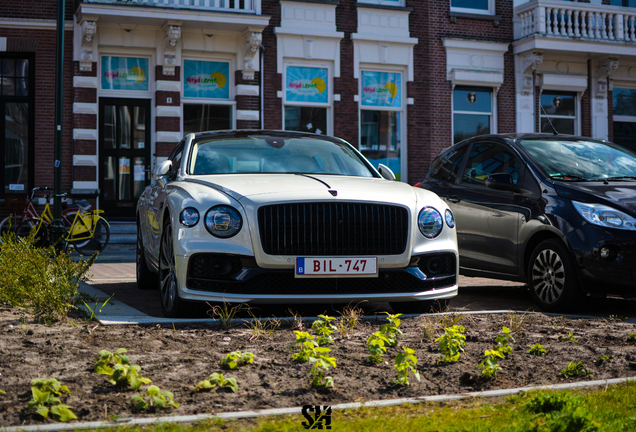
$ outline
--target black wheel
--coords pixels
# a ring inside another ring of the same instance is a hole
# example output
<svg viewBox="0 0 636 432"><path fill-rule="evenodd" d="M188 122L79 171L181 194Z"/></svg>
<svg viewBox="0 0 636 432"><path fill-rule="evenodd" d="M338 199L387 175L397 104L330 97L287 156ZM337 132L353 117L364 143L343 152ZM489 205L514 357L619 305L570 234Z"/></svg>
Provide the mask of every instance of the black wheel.
<svg viewBox="0 0 636 432"><path fill-rule="evenodd" d="M159 257L159 265L158 284L160 292L162 312L166 318L176 318L184 315L184 310L183 303L179 297L173 241L172 228L170 222L164 227L161 239Z"/></svg>
<svg viewBox="0 0 636 432"><path fill-rule="evenodd" d="M79 210L71 209L73 210L67 210L62 213L62 220L64 224L68 231L72 225ZM90 239L85 240L76 242L70 242L76 250L85 247L88 243Z"/></svg>
<svg viewBox="0 0 636 432"><path fill-rule="evenodd" d="M417 314L441 312L447 311L450 300L448 299L439 299L437 300L420 301L402 302L390 302L391 307L395 313Z"/></svg>
<svg viewBox="0 0 636 432"><path fill-rule="evenodd" d="M45 247L48 243L48 230L46 224L42 223L40 219L29 218L24 220L17 229L16 234L16 238L25 238L29 237L33 233L35 233L34 246L37 247Z"/></svg>
<svg viewBox="0 0 636 432"><path fill-rule="evenodd" d="M81 255L91 255L97 252L102 252L108 243L110 234L109 225L104 218L100 217L99 218L96 224L93 237L87 240L83 240L79 242L70 242Z"/></svg>
<svg viewBox="0 0 636 432"><path fill-rule="evenodd" d="M11 232L16 233L18 228L22 222L22 216L12 214L4 218L0 223L0 245L3 242L2 237L6 232Z"/></svg>
<svg viewBox="0 0 636 432"><path fill-rule="evenodd" d="M157 274L152 272L149 268L146 261L141 232L139 224L137 224L137 234L136 257L136 276L137 288L142 290L151 289L157 289L158 285L158 279Z"/></svg>
<svg viewBox="0 0 636 432"><path fill-rule="evenodd" d="M528 274L528 280L531 295L536 304L543 310L551 312L563 312L573 310L580 302L583 296L576 273L572 256L563 243L555 239L551 239L542 242L534 249L529 263Z"/></svg>

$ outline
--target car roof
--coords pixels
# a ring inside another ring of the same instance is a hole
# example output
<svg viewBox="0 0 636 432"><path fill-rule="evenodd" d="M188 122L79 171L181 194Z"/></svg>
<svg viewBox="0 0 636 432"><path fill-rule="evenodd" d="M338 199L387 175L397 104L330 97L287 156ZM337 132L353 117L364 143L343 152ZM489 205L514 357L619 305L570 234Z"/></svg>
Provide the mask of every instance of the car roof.
<svg viewBox="0 0 636 432"><path fill-rule="evenodd" d="M209 131L193 133L195 141L199 141L208 139L229 138L238 138L258 136L268 137L269 136L274 136L284 138L304 138L319 139L342 143L344 140L331 136L313 133L279 130L252 130L247 129L243 130L229 130Z"/></svg>
<svg viewBox="0 0 636 432"><path fill-rule="evenodd" d="M521 140L549 140L572 141L576 141L581 140L597 142L606 142L608 141L575 135L563 135L559 134L557 135L550 133L503 133L499 134L495 134L481 135L469 138L454 145L462 144L474 140L481 140L491 138L508 139L516 141Z"/></svg>

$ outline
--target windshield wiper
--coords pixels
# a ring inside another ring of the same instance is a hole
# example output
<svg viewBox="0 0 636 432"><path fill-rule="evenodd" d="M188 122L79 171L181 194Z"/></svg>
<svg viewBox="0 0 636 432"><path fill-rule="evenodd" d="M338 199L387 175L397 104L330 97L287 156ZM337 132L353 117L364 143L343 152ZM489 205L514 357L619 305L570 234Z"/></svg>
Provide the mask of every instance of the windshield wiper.
<svg viewBox="0 0 636 432"><path fill-rule="evenodd" d="M551 179L559 180L586 181L590 181L590 179L575 175L564 173L558 173L560 174L555 174L550 176Z"/></svg>

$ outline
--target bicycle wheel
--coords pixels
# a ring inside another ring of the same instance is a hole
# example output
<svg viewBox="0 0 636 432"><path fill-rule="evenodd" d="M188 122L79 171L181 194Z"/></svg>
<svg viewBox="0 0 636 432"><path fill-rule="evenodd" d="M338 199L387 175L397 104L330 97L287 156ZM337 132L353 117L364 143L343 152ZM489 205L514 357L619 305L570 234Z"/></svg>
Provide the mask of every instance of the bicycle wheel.
<svg viewBox="0 0 636 432"><path fill-rule="evenodd" d="M102 217L99 218L96 224L93 237L87 241L83 241L79 243L72 243L76 250L83 255L91 255L97 252L102 252L108 243L110 234L109 225L107 221Z"/></svg>
<svg viewBox="0 0 636 432"><path fill-rule="evenodd" d="M48 243L48 231L47 226L38 219L30 218L23 221L18 228L16 232L16 238L28 238L35 230L35 238L33 243L35 247L45 247Z"/></svg>
<svg viewBox="0 0 636 432"><path fill-rule="evenodd" d="M68 231L72 225L78 212L75 208L70 210L65 210L62 214L62 219L64 226ZM87 246L90 239L83 240L70 242L76 250L80 250L77 248L81 248Z"/></svg>
<svg viewBox="0 0 636 432"><path fill-rule="evenodd" d="M17 228L21 225L23 217L20 215L12 214L4 219L0 223L0 244L2 244L3 240L2 238L5 233L10 231L15 233L17 232Z"/></svg>

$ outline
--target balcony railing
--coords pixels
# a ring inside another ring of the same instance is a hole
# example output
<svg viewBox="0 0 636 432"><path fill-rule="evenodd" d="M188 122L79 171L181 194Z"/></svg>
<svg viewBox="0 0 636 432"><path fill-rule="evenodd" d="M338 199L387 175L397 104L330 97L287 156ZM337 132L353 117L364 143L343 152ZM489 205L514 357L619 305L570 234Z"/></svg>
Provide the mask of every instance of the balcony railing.
<svg viewBox="0 0 636 432"><path fill-rule="evenodd" d="M592 5L588 3L568 2L556 0L534 0L515 8L515 39L519 39L533 35L538 35L585 39L599 41L619 41L636 42L636 9L603 5Z"/></svg>
<svg viewBox="0 0 636 432"><path fill-rule="evenodd" d="M228 12L252 14L260 14L260 6L261 0L83 0L87 3L94 3L120 5L130 5L145 6L178 9L187 9L218 12Z"/></svg>

